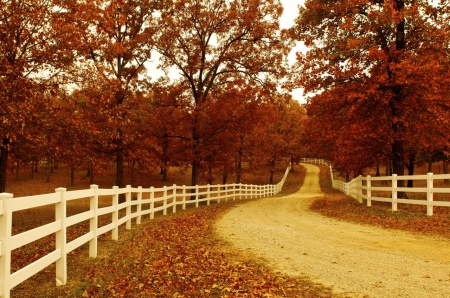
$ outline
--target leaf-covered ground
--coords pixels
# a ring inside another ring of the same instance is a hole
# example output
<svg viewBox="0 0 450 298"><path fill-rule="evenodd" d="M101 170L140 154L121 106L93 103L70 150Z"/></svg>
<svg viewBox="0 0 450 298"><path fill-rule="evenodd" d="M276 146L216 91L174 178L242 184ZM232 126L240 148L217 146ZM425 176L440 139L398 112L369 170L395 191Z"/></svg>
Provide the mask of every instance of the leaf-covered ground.
<svg viewBox="0 0 450 298"><path fill-rule="evenodd" d="M330 188L331 182L328 168L321 165L320 180L322 191L325 193L324 197L316 199L312 205L311 209L326 216L348 221L359 223L379 226L385 228L389 228L398 229L432 235L445 237L450 239L450 208L440 207L435 207L433 216L426 216L426 206L400 204L397 212L391 212L391 203L372 201L372 207L367 207L365 202L361 203L354 199L336 190Z"/></svg>
<svg viewBox="0 0 450 298"><path fill-rule="evenodd" d="M54 287L54 265L13 289L11 297L332 297L331 290L306 279L291 278L270 270L262 264L246 259L230 250L228 244L216 236L213 226L215 221L228 210L241 202L237 201L190 209L166 217L160 216L128 231L120 230L120 238L118 242L102 239L99 244L99 256L93 260L87 257L87 246L78 249L69 255L68 266L69 280L67 286ZM299 168L288 177L283 193L285 194L297 191L305 173Z"/></svg>
<svg viewBox="0 0 450 298"><path fill-rule="evenodd" d="M272 271L262 264L244 258L231 250L228 244L215 235L213 226L215 221L228 210L240 202L228 202L206 207L194 208L164 217L159 215L155 220L147 220L140 226L133 225L133 229L127 231L122 227L119 234L120 238L118 242L103 237L99 243L99 257L89 260L87 245L70 253L68 261L68 285L61 287L55 287L54 265L49 267L29 280L17 286L12 292L12 297L183 297L333 297L331 290L306 279L291 278ZM314 201L312 209L327 216L349 221L442 236L450 238L449 225L450 221L449 210L438 210L433 217L426 216L425 212L404 206L397 212L391 212L388 204L374 204L370 208L330 188L330 180L328 168L321 167L321 183L325 196ZM298 190L303 180L304 172L299 166L289 176L282 194L289 194ZM17 258L36 258L36 251L31 247ZM49 248L39 247L38 253Z"/></svg>

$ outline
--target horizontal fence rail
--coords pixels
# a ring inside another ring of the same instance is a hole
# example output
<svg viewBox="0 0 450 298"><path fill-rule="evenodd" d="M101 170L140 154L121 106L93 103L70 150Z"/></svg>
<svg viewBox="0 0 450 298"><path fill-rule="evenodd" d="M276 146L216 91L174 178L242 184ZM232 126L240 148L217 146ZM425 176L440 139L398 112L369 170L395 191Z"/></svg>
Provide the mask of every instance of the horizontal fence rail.
<svg viewBox="0 0 450 298"><path fill-rule="evenodd" d="M120 226L124 224L126 229L131 229L132 219L136 224L140 224L144 215L153 220L157 211L165 215L170 211L175 214L178 208L186 209L187 205L191 204L197 207L204 201L208 206L213 202L218 203L230 200L240 200L272 196L278 194L282 189L290 169L289 165L281 182L275 185L258 185L238 184L191 186L173 186L158 188L134 188L129 185L125 188L100 189L97 185L91 185L90 189L71 191L61 188L56 189L55 193L32 196L13 198L13 194L5 193L0 193L0 296L9 298L11 289L52 264L56 262L56 285L63 285L67 283L67 255L72 251L88 242L89 248L89 256L96 258L98 249L98 236L110 232L113 240L118 240ZM17 249L49 235L55 235L55 249L50 253L11 274L11 252ZM12 236L13 213L42 206L54 206L55 214L55 220L47 224ZM67 216L67 202L82 199L89 199L89 210L72 216ZM80 223L84 221L89 221L89 231L75 239L67 243L67 228ZM99 217L107 215L111 218L108 224L99 227ZM99 197L110 199L111 205L104 207L99 207ZM123 203L118 199L124 197Z"/></svg>
<svg viewBox="0 0 450 298"><path fill-rule="evenodd" d="M403 175L399 176L395 174L388 176L373 177L369 175L365 176L359 176L347 183L334 179L331 163L327 161L319 159L302 159L303 162L329 165L333 188L337 189L344 193L349 195L356 199L361 203L366 200L367 206L371 207L372 201L389 202L392 206L392 211L398 211L398 203L405 204L410 204L426 206L428 216L432 216L434 211L434 207L450 207L450 195L445 198L436 201L434 194L450 194L450 185L448 182L450 179L450 174L437 174L429 173L425 175ZM399 187L399 181L403 181L403 185L407 185L407 181L414 181L415 187ZM403 198L405 193L409 198Z"/></svg>

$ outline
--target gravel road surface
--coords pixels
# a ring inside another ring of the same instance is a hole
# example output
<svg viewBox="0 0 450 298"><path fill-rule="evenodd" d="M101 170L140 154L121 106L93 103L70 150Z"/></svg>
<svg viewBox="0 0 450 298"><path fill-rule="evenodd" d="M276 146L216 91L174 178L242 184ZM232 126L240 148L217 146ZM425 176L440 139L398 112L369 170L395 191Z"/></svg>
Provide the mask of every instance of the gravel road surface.
<svg viewBox="0 0 450 298"><path fill-rule="evenodd" d="M235 248L247 256L266 263L276 271L289 275L308 277L321 284L332 287L334 293L355 297L450 297L450 241L442 238L423 236L407 232L355 224L328 218L309 210L309 206L315 197L322 196L318 179L319 168L309 164L302 164L308 172L302 187L297 193L282 197L265 198L238 205L222 217L216 224L217 233Z"/></svg>

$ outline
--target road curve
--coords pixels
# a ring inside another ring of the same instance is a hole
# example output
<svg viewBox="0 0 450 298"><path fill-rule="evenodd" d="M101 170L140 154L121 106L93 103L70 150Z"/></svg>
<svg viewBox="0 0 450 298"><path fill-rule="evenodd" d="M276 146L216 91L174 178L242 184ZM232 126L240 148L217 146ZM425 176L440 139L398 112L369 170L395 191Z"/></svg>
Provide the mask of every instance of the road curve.
<svg viewBox="0 0 450 298"><path fill-rule="evenodd" d="M308 209L314 198L324 195L320 191L318 174L320 168L309 164L302 164L307 172L303 185L298 192L289 196L266 198L241 204L235 207L218 220L215 226L218 234L231 244L233 248L252 258L263 261L277 272L293 276L309 277L314 281L333 288L334 293L357 297L450 297L450 240L425 236L402 231L384 229L371 226L354 224L325 217Z"/></svg>

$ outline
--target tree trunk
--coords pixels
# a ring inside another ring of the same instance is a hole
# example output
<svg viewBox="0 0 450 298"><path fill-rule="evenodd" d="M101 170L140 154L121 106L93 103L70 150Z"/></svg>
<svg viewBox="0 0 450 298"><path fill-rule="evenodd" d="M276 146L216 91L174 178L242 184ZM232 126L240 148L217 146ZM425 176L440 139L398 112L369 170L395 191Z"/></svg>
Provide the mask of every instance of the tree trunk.
<svg viewBox="0 0 450 298"><path fill-rule="evenodd" d="M51 164L50 158L47 158L46 163L46 183L49 183L50 181Z"/></svg>
<svg viewBox="0 0 450 298"><path fill-rule="evenodd" d="M18 160L16 164L15 179L17 181L19 181L19 171L20 163Z"/></svg>
<svg viewBox="0 0 450 298"><path fill-rule="evenodd" d="M31 177L33 180L34 176L34 161L32 161L31 164Z"/></svg>
<svg viewBox="0 0 450 298"><path fill-rule="evenodd" d="M276 169L275 166L276 162L275 159L271 159L273 160L270 160L271 169L270 172L270 182L269 184L273 185L274 183L274 173Z"/></svg>
<svg viewBox="0 0 450 298"><path fill-rule="evenodd" d="M213 184L213 171L212 167L209 167L208 170L208 184L211 185Z"/></svg>
<svg viewBox="0 0 450 298"><path fill-rule="evenodd" d="M413 174L414 176L414 170L415 166L414 162L414 158L410 158L409 163L407 166L408 170L408 175L412 176ZM407 187L412 188L413 186L413 180L409 179L407 185Z"/></svg>
<svg viewBox="0 0 450 298"><path fill-rule="evenodd" d="M390 66L388 66L388 77L393 83L392 89L393 93L393 97L391 100L390 105L392 113L392 129L394 136L394 140L392 145L393 163L392 161L393 173L403 177L404 174L404 167L405 155L403 137L403 124L400 119L404 118L403 117L402 107L400 105L404 98L403 91L403 85L399 84L396 80L394 72ZM398 65L402 62L402 58L406 46L405 33L405 20L403 17L396 25L396 34L395 39L396 51L391 59L394 65ZM394 5L394 9L399 16L401 15L401 11L404 7L404 0L395 0ZM400 198L407 198L406 192L400 192L396 195ZM404 187L404 180L399 180L397 185L400 187Z"/></svg>
<svg viewBox="0 0 450 298"><path fill-rule="evenodd" d="M242 163L240 159L237 164L236 173L236 183L239 184L241 183L242 169Z"/></svg>
<svg viewBox="0 0 450 298"><path fill-rule="evenodd" d="M428 173L432 173L432 168L433 162L430 160L428 163Z"/></svg>
<svg viewBox="0 0 450 298"><path fill-rule="evenodd" d="M70 178L71 176L71 186L74 187L75 185L74 179L75 173L74 175L75 171L75 170L73 166L71 168Z"/></svg>
<svg viewBox="0 0 450 298"><path fill-rule="evenodd" d="M135 185L134 182L135 178L134 180L135 174L135 161L132 161L130 164L130 185L134 186Z"/></svg>
<svg viewBox="0 0 450 298"><path fill-rule="evenodd" d="M394 140L393 149L394 156L393 161L393 173L399 176L403 176L404 174L404 151L403 142L402 142L398 140ZM398 192L397 197L399 198L406 199L408 198L405 192ZM405 185L404 180L398 180L397 183L397 187L404 187Z"/></svg>
<svg viewBox="0 0 450 298"><path fill-rule="evenodd" d="M449 166L447 162L445 161L443 161L443 168L444 174L448 174L449 170ZM444 179L444 184L448 184L450 183L450 179Z"/></svg>
<svg viewBox="0 0 450 298"><path fill-rule="evenodd" d="M8 146L9 146L10 139L6 137L5 138L4 137L0 146L0 193L5 192L6 190L6 184L7 166L7 162L9 150Z"/></svg>
<svg viewBox="0 0 450 298"><path fill-rule="evenodd" d="M226 185L228 176L228 169L226 165L225 165L223 170L222 179L222 184L225 185Z"/></svg>
<svg viewBox="0 0 450 298"><path fill-rule="evenodd" d="M90 183L91 185L94 184L94 170L92 167L90 170Z"/></svg>
<svg viewBox="0 0 450 298"><path fill-rule="evenodd" d="M195 186L198 185L199 181L199 179L200 163L198 160L194 160L192 163L191 178L191 186ZM194 195L196 191L195 189L192 189L191 192L192 193L191 200L195 200L195 195Z"/></svg>
<svg viewBox="0 0 450 298"><path fill-rule="evenodd" d="M121 145L122 141L120 138L118 141L119 145L117 150L116 161L116 184L119 188L123 188L124 186L124 162L122 146ZM119 198L119 203L121 203L125 202L125 195L120 193Z"/></svg>
<svg viewBox="0 0 450 298"><path fill-rule="evenodd" d="M165 168L163 170L162 177L163 175L162 180L162 181L167 182L168 178L167 173L168 175L168 170L169 169Z"/></svg>
<svg viewBox="0 0 450 298"><path fill-rule="evenodd" d="M124 186L124 164L123 153L122 148L118 148L116 158L116 186L120 187L118 188L123 188Z"/></svg>

